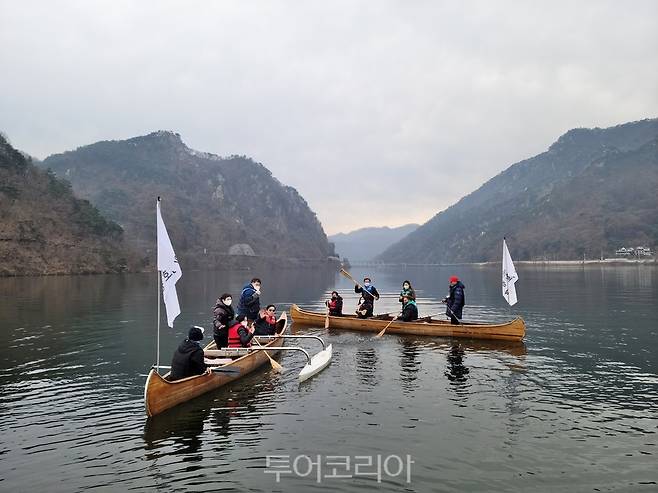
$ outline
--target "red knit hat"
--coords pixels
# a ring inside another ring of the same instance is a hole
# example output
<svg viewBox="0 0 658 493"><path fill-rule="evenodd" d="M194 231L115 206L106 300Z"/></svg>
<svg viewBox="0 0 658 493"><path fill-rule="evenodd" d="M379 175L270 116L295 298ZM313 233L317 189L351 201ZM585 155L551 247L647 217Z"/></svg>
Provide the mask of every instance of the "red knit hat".
<svg viewBox="0 0 658 493"><path fill-rule="evenodd" d="M459 281L459 278L456 276L451 276L449 280L450 283L457 282Z"/></svg>

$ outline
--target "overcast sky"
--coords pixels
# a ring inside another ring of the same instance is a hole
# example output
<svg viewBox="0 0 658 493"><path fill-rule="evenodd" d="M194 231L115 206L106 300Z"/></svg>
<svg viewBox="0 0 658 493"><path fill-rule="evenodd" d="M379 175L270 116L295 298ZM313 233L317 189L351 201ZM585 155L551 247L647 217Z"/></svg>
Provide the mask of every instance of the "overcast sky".
<svg viewBox="0 0 658 493"><path fill-rule="evenodd" d="M367 226L396 226L411 222L423 223L515 162L542 152L570 127L605 127L658 115L658 1L395 1L118 1L56 1L0 0L0 128L15 146L39 158L102 140L124 139L162 129L177 131L191 148L220 155L245 154L266 165L281 182L295 187L318 215L328 235Z"/></svg>

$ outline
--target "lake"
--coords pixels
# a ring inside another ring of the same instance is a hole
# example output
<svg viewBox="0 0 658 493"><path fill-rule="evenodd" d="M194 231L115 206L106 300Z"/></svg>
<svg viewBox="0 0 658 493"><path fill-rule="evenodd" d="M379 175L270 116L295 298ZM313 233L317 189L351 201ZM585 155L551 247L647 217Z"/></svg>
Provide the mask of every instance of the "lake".
<svg viewBox="0 0 658 493"><path fill-rule="evenodd" d="M358 279L367 273L383 296L374 309L377 314L399 309L397 298L403 279L410 279L417 292L420 316L444 312L439 300L447 294L448 277L456 273L466 285L465 320L503 321L521 315L528 324L524 344L388 335L376 339L372 334L312 328L303 332L319 335L334 346L332 365L310 380L299 385L296 377L305 362L299 354L287 353L279 360L286 370L278 375L269 365L233 383L147 420L143 402L145 375L156 359L157 291L155 274L0 279L0 435L0 491L346 491L514 491L658 491L658 267L645 265L544 267L519 265L518 304L510 309L501 295L499 266L423 267L350 271ZM171 330L162 311L160 363L168 365L173 351L194 323L210 328L211 308L220 293L232 292L236 301L242 286L254 276L263 278L262 301L287 310L291 303L319 311L333 288L344 294L345 312L354 310L357 297L349 280L323 269L217 272L185 272L177 285L182 312ZM306 341L303 346L316 352L320 346Z"/></svg>

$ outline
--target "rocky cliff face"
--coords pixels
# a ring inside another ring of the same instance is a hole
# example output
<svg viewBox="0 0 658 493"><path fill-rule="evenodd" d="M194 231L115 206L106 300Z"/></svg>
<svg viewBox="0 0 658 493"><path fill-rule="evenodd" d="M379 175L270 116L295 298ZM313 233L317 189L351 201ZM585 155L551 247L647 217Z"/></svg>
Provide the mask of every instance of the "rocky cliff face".
<svg viewBox="0 0 658 493"><path fill-rule="evenodd" d="M122 241L123 232L119 225L106 219L88 201L75 198L72 193L70 183L36 167L30 160L11 146L4 137L0 136L0 275L26 275L103 273L120 272L134 267L132 255L128 251Z"/></svg>
<svg viewBox="0 0 658 493"><path fill-rule="evenodd" d="M506 236L517 260L596 258L602 255L611 255L620 246L639 245L654 247L658 244L658 119L650 119L603 129L574 129L563 135L544 153L513 165L385 251L378 259L390 262L440 263L494 261L500 261L502 237Z"/></svg>
<svg viewBox="0 0 658 493"><path fill-rule="evenodd" d="M158 196L162 197L163 216L178 256L182 258L212 258L213 262L201 262L205 264L231 262L230 254L263 257L288 257L308 259L325 259L333 250L316 216L295 189L281 184L264 166L243 156L221 157L189 149L176 133L161 131L123 141L104 141L61 154L50 156L42 164L57 174L70 180L76 193L92 202L105 214L125 228L125 239L141 251L152 256L156 240L155 221L155 202Z"/></svg>

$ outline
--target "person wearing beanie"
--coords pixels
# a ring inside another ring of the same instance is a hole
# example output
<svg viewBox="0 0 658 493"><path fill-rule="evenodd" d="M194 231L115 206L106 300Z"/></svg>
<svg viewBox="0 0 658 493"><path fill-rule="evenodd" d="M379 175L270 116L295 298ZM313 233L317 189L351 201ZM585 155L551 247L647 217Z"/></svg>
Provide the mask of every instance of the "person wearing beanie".
<svg viewBox="0 0 658 493"><path fill-rule="evenodd" d="M462 310L465 304L464 286L457 276L452 275L449 280L449 295L441 301L447 305L446 314L450 319L452 325L459 325L462 317Z"/></svg>
<svg viewBox="0 0 658 493"><path fill-rule="evenodd" d="M171 370L169 380L177 380L205 373L208 368L204 361L204 354L201 342L204 336L204 329L199 326L194 326L189 329L187 338L179 345L172 358Z"/></svg>

